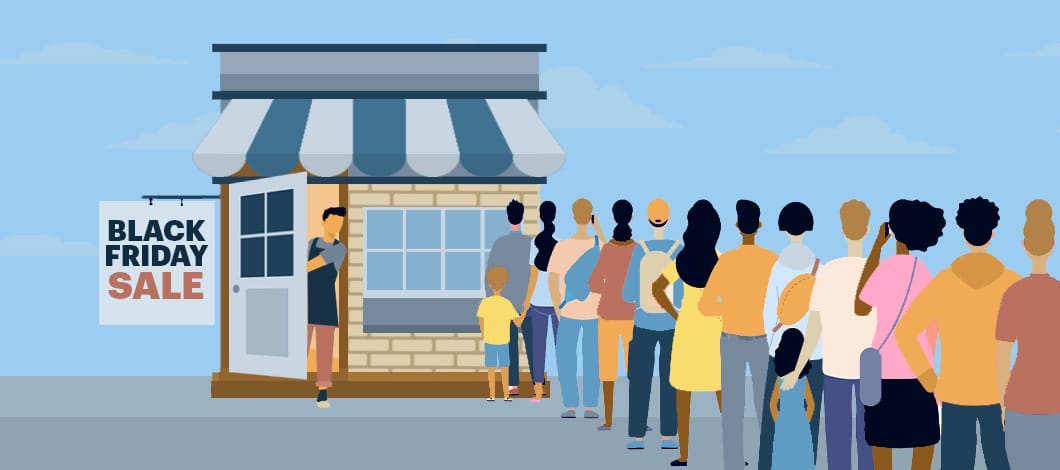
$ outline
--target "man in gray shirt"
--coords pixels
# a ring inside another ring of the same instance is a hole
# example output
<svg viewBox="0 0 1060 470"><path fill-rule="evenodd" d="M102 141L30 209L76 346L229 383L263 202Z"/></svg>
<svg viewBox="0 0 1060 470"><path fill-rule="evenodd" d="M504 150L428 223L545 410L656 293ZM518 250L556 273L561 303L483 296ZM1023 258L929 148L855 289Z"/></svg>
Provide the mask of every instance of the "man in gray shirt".
<svg viewBox="0 0 1060 470"><path fill-rule="evenodd" d="M486 268L487 271L494 266L504 267L509 272L509 280L500 294L518 308L523 305L529 281L529 272L527 262L530 256L532 237L521 233L521 227L524 215L524 205L514 199L507 205L507 215L512 231L493 242ZM511 396L519 396L519 356L518 337L519 329L513 322L510 326L509 357L509 391ZM532 331L531 320L528 316L521 327L528 360L533 355L532 346Z"/></svg>

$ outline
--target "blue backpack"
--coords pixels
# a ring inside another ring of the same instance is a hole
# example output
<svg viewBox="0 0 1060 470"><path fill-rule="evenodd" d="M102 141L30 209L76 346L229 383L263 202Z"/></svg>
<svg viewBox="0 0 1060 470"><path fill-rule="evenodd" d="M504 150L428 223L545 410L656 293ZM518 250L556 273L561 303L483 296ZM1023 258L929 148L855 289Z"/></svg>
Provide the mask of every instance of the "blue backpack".
<svg viewBox="0 0 1060 470"><path fill-rule="evenodd" d="M564 280L566 287L564 299L560 306L561 309L570 302L576 300L583 301L587 299L590 293L589 282L591 276L595 268L600 255L599 237L594 235L594 246L581 255L571 267L565 275Z"/></svg>

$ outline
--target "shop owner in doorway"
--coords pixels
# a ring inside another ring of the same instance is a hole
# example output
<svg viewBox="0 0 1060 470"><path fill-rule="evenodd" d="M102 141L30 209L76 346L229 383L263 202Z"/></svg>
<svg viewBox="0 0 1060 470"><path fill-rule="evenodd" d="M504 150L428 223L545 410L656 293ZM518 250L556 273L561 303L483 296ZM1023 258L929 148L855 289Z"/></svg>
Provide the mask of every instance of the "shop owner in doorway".
<svg viewBox="0 0 1060 470"><path fill-rule="evenodd" d="M337 239L345 221L346 211L345 207L332 207L325 210L322 215L323 236L314 238L309 242L307 267L308 305L307 351L315 331L317 348L316 361L316 384L318 391L316 403L319 408L329 408L327 391L332 385L332 358L335 332L338 326L338 309L335 286L339 270L346 254L346 246Z"/></svg>

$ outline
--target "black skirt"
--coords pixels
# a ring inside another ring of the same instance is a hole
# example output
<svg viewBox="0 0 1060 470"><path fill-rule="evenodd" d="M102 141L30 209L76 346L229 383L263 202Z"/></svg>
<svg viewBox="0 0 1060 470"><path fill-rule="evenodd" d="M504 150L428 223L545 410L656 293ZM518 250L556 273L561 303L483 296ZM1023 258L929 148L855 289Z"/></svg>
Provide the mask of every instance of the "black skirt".
<svg viewBox="0 0 1060 470"><path fill-rule="evenodd" d="M870 446L885 448L912 448L936 445L940 439L939 417L937 405L934 395L926 391L917 379L884 379L882 383L880 402L875 406L865 406L866 441Z"/></svg>

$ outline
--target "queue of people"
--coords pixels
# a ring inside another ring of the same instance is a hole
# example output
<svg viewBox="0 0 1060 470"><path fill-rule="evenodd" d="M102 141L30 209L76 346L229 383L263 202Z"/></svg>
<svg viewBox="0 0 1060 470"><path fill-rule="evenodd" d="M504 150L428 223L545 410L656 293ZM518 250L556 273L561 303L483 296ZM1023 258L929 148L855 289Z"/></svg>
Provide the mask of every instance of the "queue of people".
<svg viewBox="0 0 1060 470"><path fill-rule="evenodd" d="M760 206L746 199L736 203L736 225L743 243L722 255L717 246L724 224L712 203L699 199L689 210L682 240L665 238L671 210L664 199L652 200L646 211L652 239L633 240L634 206L621 199L610 208L615 229L607 240L589 201L581 198L570 206L576 233L564 240L556 240L557 205L547 200L538 208L543 229L534 238L521 234L524 206L515 200L507 208L513 232L495 241L485 275L492 292L479 309L490 379L490 400L494 400L494 370L501 367L505 398L519 394L518 333L522 331L533 384L533 402L541 401L548 330L553 331L564 417L597 419L602 389L604 421L596 430L612 431L616 380L622 371L628 376L629 420L627 450L644 450L654 371L658 366L661 449L679 451L671 466L687 466L693 442L690 423L692 392L713 392L721 415L723 469L745 469L744 416L748 367L759 433L758 469L811 469L816 466L823 408L828 422L824 430L828 468L891 469L893 449L913 448L912 470L930 469L938 443L942 442L942 469L971 469L980 441L988 469L1033 468L1046 460L1050 431L1060 427L1060 396L1053 392L1050 338L1060 325L1060 283L1045 271L1056 238L1050 205L1039 199L1027 206L1023 246L1032 262L1032 274L1023 280L987 251L1000 219L996 204L979 196L960 203L955 220L970 251L934 276L914 252L925 252L939 242L946 223L943 210L921 200L897 200L892 205L866 258L862 246L869 233L871 212L862 201L848 200L838 211L848 255L822 264L804 238L815 227L811 209L801 202L788 203L778 214L777 227L791 242L777 254L755 243L762 226ZM884 246L894 238L896 254L883 259ZM1012 346L1020 343L1015 367L1010 369ZM937 346L942 357L937 372L934 365ZM579 355L583 380L577 380Z"/></svg>

